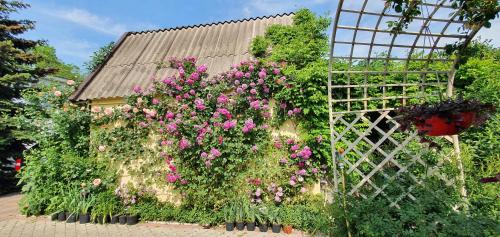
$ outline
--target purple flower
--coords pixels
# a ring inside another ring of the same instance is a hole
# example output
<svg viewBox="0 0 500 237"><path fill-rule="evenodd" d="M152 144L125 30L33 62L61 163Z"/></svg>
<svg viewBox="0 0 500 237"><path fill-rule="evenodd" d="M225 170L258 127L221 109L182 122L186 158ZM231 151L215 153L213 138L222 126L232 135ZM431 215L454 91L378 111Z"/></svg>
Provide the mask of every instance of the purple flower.
<svg viewBox="0 0 500 237"><path fill-rule="evenodd" d="M273 70L273 72L276 76L277 75L280 73L280 69L276 68Z"/></svg>
<svg viewBox="0 0 500 237"><path fill-rule="evenodd" d="M296 171L296 174L302 176L306 175L306 173L307 173L305 169L303 169Z"/></svg>
<svg viewBox="0 0 500 237"><path fill-rule="evenodd" d="M248 72L244 74L245 79L246 78L250 78L251 74Z"/></svg>
<svg viewBox="0 0 500 237"><path fill-rule="evenodd" d="M307 146L305 146L302 151L299 152L299 156L300 156L306 160L312 155L311 149Z"/></svg>
<svg viewBox="0 0 500 237"><path fill-rule="evenodd" d="M234 83L235 85L239 85L240 83L240 81L239 80L235 80Z"/></svg>
<svg viewBox="0 0 500 237"><path fill-rule="evenodd" d="M237 93L239 94L243 93L243 89L240 87L239 86L236 90Z"/></svg>
<svg viewBox="0 0 500 237"><path fill-rule="evenodd" d="M253 96L254 95L258 93L257 92L255 89L251 89L250 92Z"/></svg>
<svg viewBox="0 0 500 237"><path fill-rule="evenodd" d="M290 149L291 151L295 151L299 149L299 148L298 144L293 145Z"/></svg>
<svg viewBox="0 0 500 237"><path fill-rule="evenodd" d="M168 174L167 175L167 180L169 183L173 183L176 182L179 177L177 177L179 176L171 173L170 173Z"/></svg>
<svg viewBox="0 0 500 237"><path fill-rule="evenodd" d="M252 71L250 72L254 71L254 66L255 65L251 64L249 66L249 71Z"/></svg>
<svg viewBox="0 0 500 237"><path fill-rule="evenodd" d="M191 80L195 81L199 79L200 77L200 76L197 72L193 72L190 77Z"/></svg>
<svg viewBox="0 0 500 237"><path fill-rule="evenodd" d="M226 119L231 119L232 117L231 113L225 108L218 108L217 111L218 112L226 117Z"/></svg>

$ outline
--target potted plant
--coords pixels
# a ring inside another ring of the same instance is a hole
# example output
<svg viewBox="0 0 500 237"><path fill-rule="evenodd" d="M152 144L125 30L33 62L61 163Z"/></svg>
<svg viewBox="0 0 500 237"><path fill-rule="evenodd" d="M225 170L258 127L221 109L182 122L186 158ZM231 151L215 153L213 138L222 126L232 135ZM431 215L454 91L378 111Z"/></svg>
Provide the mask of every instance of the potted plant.
<svg viewBox="0 0 500 237"><path fill-rule="evenodd" d="M268 218L269 222L272 226L272 232L275 233L280 233L281 231L281 224L279 213L279 209L276 207L272 207L274 208L269 209Z"/></svg>
<svg viewBox="0 0 500 237"><path fill-rule="evenodd" d="M92 197L83 197L80 202L79 207L80 214L79 215L79 223L81 224L85 224L90 222L90 209L94 203L94 198Z"/></svg>
<svg viewBox="0 0 500 237"><path fill-rule="evenodd" d="M119 224L121 225L125 225L127 222L127 215L120 215L119 218Z"/></svg>
<svg viewBox="0 0 500 237"><path fill-rule="evenodd" d="M298 224L299 216L297 212L294 207L288 206L284 206L280 211L280 217L283 227L283 232L287 234L291 234L293 231L293 226L297 226Z"/></svg>
<svg viewBox="0 0 500 237"><path fill-rule="evenodd" d="M47 207L45 212L50 213L50 219L51 221L55 221L58 220L58 217L61 212L65 212L64 211L61 207L62 200L61 196L55 196L50 199L50 203ZM65 216L64 219L62 220L65 220Z"/></svg>
<svg viewBox="0 0 500 237"><path fill-rule="evenodd" d="M128 214L126 218L127 220L127 225L134 225L138 223L138 211L133 207L129 207L127 211Z"/></svg>
<svg viewBox="0 0 500 237"><path fill-rule="evenodd" d="M235 216L234 209L234 205L232 204L228 204L230 205L225 206L223 210L225 222L226 231L233 231L234 229Z"/></svg>
<svg viewBox="0 0 500 237"><path fill-rule="evenodd" d="M255 206L251 205L245 205L245 218L246 226L248 231L253 231L255 230L256 222L255 224L256 218L256 210Z"/></svg>
<svg viewBox="0 0 500 237"><path fill-rule="evenodd" d="M235 213L236 229L241 231L242 230L243 230L245 226L244 219L244 212L242 202L238 202L236 206L235 207Z"/></svg>
<svg viewBox="0 0 500 237"><path fill-rule="evenodd" d="M260 232L267 232L268 228L268 211L266 207L264 206L261 207L257 209L259 210L256 213L256 219L259 225L259 228Z"/></svg>
<svg viewBox="0 0 500 237"><path fill-rule="evenodd" d="M491 104L487 104L472 100L465 100L461 98L444 100L437 103L427 103L402 107L396 110L397 115L394 119L399 123L403 131L408 130L413 124L418 130L419 135L436 136L455 135L463 131L472 126L479 126L483 124L495 110L495 107Z"/></svg>

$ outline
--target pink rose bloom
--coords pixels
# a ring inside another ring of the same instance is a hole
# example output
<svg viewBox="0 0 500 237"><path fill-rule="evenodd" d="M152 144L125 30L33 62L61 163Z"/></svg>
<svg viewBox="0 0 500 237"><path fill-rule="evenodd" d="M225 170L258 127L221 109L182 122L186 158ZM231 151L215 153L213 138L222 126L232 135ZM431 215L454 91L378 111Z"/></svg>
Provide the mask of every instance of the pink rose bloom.
<svg viewBox="0 0 500 237"><path fill-rule="evenodd" d="M75 81L73 80L67 80L66 83L67 85L71 86L75 84Z"/></svg>
<svg viewBox="0 0 500 237"><path fill-rule="evenodd" d="M236 90L237 93L239 94L243 93L243 89L240 87L239 86Z"/></svg>
<svg viewBox="0 0 500 237"><path fill-rule="evenodd" d="M168 123L166 127L168 132L173 133L177 130L177 124L175 123Z"/></svg>
<svg viewBox="0 0 500 237"><path fill-rule="evenodd" d="M245 79L246 78L250 78L251 74L248 72L244 74Z"/></svg>
<svg viewBox="0 0 500 237"><path fill-rule="evenodd" d="M250 72L254 71L254 66L255 65L251 64L249 66L249 71L252 71Z"/></svg>
<svg viewBox="0 0 500 237"><path fill-rule="evenodd" d="M113 109L110 107L108 107L104 109L104 114L108 116L111 116L113 113Z"/></svg>
<svg viewBox="0 0 500 237"><path fill-rule="evenodd" d="M179 182L183 185L189 184L188 183L188 181L184 179L183 179Z"/></svg>
<svg viewBox="0 0 500 237"><path fill-rule="evenodd" d="M279 149L283 148L282 147L282 144L280 142L276 141L274 144L275 147Z"/></svg>
<svg viewBox="0 0 500 237"><path fill-rule="evenodd" d="M303 193L307 192L307 189L304 187L303 186L300 190L301 193Z"/></svg>
<svg viewBox="0 0 500 237"><path fill-rule="evenodd" d="M167 173L167 180L169 183L173 183L177 181L178 177L177 175L169 173L168 175Z"/></svg>
<svg viewBox="0 0 500 237"><path fill-rule="evenodd" d="M277 202L281 202L281 198L279 196L275 196L275 201Z"/></svg>
<svg viewBox="0 0 500 237"><path fill-rule="evenodd" d="M250 107L256 110L260 109L260 101L256 100L252 102L250 102Z"/></svg>
<svg viewBox="0 0 500 237"><path fill-rule="evenodd" d="M296 181L292 180L290 180L289 183L291 186L295 186L296 185Z"/></svg>
<svg viewBox="0 0 500 237"><path fill-rule="evenodd" d="M92 181L94 182L92 182L95 187L99 186L101 184L102 180L98 178L97 178Z"/></svg>
<svg viewBox="0 0 500 237"><path fill-rule="evenodd" d="M277 75L280 73L280 69L276 68L273 70L273 72L276 76Z"/></svg>
<svg viewBox="0 0 500 237"><path fill-rule="evenodd" d="M189 147L190 147L190 143L187 139L183 138L179 141L179 146L180 150L183 150Z"/></svg>
<svg viewBox="0 0 500 237"><path fill-rule="evenodd" d="M305 169L303 169L296 171L296 174L302 176L306 175L306 173L307 173Z"/></svg>
<svg viewBox="0 0 500 237"><path fill-rule="evenodd" d="M288 162L288 160L284 158L282 160L281 158L279 162L282 164L287 164Z"/></svg>
<svg viewBox="0 0 500 237"><path fill-rule="evenodd" d="M196 106L196 107L198 110L202 110L206 109L206 105L205 107L204 102L202 99L198 98L197 99L196 98L194 102Z"/></svg>
<svg viewBox="0 0 500 237"><path fill-rule="evenodd" d="M252 149L253 152L256 152L258 149L257 145L253 145L251 149Z"/></svg>
<svg viewBox="0 0 500 237"><path fill-rule="evenodd" d="M301 112L301 109L299 108L294 108L293 111L294 114L297 114Z"/></svg>
<svg viewBox="0 0 500 237"><path fill-rule="evenodd" d="M226 109L224 108L218 108L217 111L218 112L226 117L226 119L231 119L232 117L231 113Z"/></svg>
<svg viewBox="0 0 500 237"><path fill-rule="evenodd" d="M98 149L100 152L104 152L106 150L106 146L102 145L101 144L98 148Z"/></svg>
<svg viewBox="0 0 500 237"><path fill-rule="evenodd" d="M236 120L228 120L224 122L223 125L223 129L226 130L226 131L235 127L237 123Z"/></svg>
<svg viewBox="0 0 500 237"><path fill-rule="evenodd" d="M142 92L142 88L138 85L137 85L133 87L133 91L136 93L141 93Z"/></svg>
<svg viewBox="0 0 500 237"><path fill-rule="evenodd" d="M258 84L264 84L264 80L261 78L260 77L257 81Z"/></svg>
<svg viewBox="0 0 500 237"><path fill-rule="evenodd" d="M57 98L58 97L62 96L62 92L60 91L55 91L54 94Z"/></svg>
<svg viewBox="0 0 500 237"><path fill-rule="evenodd" d="M195 90L192 89L188 92L192 95L195 95L196 94Z"/></svg>
<svg viewBox="0 0 500 237"><path fill-rule="evenodd" d="M229 101L228 97L223 94L221 94L217 99L217 103L221 104L225 104L229 102Z"/></svg>
<svg viewBox="0 0 500 237"><path fill-rule="evenodd" d="M255 89L251 89L250 92L253 96L254 95L258 93L257 92Z"/></svg>
<svg viewBox="0 0 500 237"><path fill-rule="evenodd" d="M291 154L290 156L293 160L294 159L297 157L297 154L293 153L295 154Z"/></svg>
<svg viewBox="0 0 500 237"><path fill-rule="evenodd" d="M200 77L200 76L197 72L193 72L190 77L191 80L195 81L199 79Z"/></svg>
<svg viewBox="0 0 500 237"><path fill-rule="evenodd" d="M148 124L142 121L139 123L139 126L145 128L149 126Z"/></svg>
<svg viewBox="0 0 500 237"><path fill-rule="evenodd" d="M126 113L130 111L132 108L130 105L127 104L122 107L122 111Z"/></svg>
<svg viewBox="0 0 500 237"><path fill-rule="evenodd" d="M287 142L288 145L290 145L294 143L294 140L292 139L288 139Z"/></svg>
<svg viewBox="0 0 500 237"><path fill-rule="evenodd" d="M246 84L242 84L241 88L244 90L246 90L248 87L248 85Z"/></svg>
<svg viewBox="0 0 500 237"><path fill-rule="evenodd" d="M291 151L295 151L299 149L299 146L297 144L293 145L290 149Z"/></svg>
<svg viewBox="0 0 500 237"><path fill-rule="evenodd" d="M172 120L175 116L175 114L173 113L174 112L168 111L165 116L168 120Z"/></svg>
<svg viewBox="0 0 500 237"><path fill-rule="evenodd" d="M209 155L205 152L202 152L200 156L201 156L201 157L206 159L208 156Z"/></svg>
<svg viewBox="0 0 500 237"><path fill-rule="evenodd" d="M239 85L240 83L240 81L239 80L235 80L234 83L235 85Z"/></svg>
<svg viewBox="0 0 500 237"><path fill-rule="evenodd" d="M244 127L242 129L243 132L246 133L250 132L250 131L256 127L256 126L252 119L250 117L249 119L245 121Z"/></svg>
<svg viewBox="0 0 500 237"><path fill-rule="evenodd" d="M267 75L266 71L264 70L266 69L262 69L258 74L259 78L264 79Z"/></svg>
<svg viewBox="0 0 500 237"><path fill-rule="evenodd" d="M181 67L178 68L179 75L180 77L184 77L185 73L184 69Z"/></svg>
<svg viewBox="0 0 500 237"><path fill-rule="evenodd" d="M162 80L163 83L169 85L173 82L172 81L170 78L164 78L166 79Z"/></svg>
<svg viewBox="0 0 500 237"><path fill-rule="evenodd" d="M220 151L218 149L214 148L211 149L211 154L215 157L220 157L222 155Z"/></svg>
<svg viewBox="0 0 500 237"><path fill-rule="evenodd" d="M162 140L160 144L162 145L160 146L166 146L167 145L167 141L163 140Z"/></svg>
<svg viewBox="0 0 500 237"><path fill-rule="evenodd" d="M174 98L178 101L181 101L182 100L182 96L181 95L178 95Z"/></svg>
<svg viewBox="0 0 500 237"><path fill-rule="evenodd" d="M287 114L290 116L294 115L293 114L293 111L292 110L288 110Z"/></svg>
<svg viewBox="0 0 500 237"><path fill-rule="evenodd" d="M235 72L234 76L235 74L235 78L239 79L243 77L244 75L244 73L240 71L236 71L238 72Z"/></svg>
<svg viewBox="0 0 500 237"><path fill-rule="evenodd" d="M199 67L198 65L197 72L202 73L206 72L207 70L207 66L205 65L200 65Z"/></svg>
<svg viewBox="0 0 500 237"><path fill-rule="evenodd" d="M155 98L153 98L152 101L153 104L156 105L160 103L159 99Z"/></svg>
<svg viewBox="0 0 500 237"><path fill-rule="evenodd" d="M306 145L300 153L299 153L302 158L304 158L304 160L307 160L312 154L311 149L307 146Z"/></svg>
<svg viewBox="0 0 500 237"><path fill-rule="evenodd" d="M311 170L313 174L314 174L318 173L318 169L316 168L312 168L312 170Z"/></svg>

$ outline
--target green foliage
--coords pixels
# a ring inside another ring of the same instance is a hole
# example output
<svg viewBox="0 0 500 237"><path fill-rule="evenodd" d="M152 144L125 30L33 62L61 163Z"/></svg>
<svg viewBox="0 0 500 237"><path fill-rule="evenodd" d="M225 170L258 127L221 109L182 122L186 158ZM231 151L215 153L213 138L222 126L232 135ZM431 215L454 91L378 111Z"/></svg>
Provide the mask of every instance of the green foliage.
<svg viewBox="0 0 500 237"><path fill-rule="evenodd" d="M88 72L92 72L97 69L100 65L104 63L108 56L112 51L115 45L115 42L109 42L109 43L103 46L93 53L89 62L84 63L84 66Z"/></svg>
<svg viewBox="0 0 500 237"><path fill-rule="evenodd" d="M33 50L33 54L36 55L37 59L36 66L51 72L50 75L70 80L79 80L83 77L80 73L80 69L76 66L71 64L67 64L63 62L57 57L56 53L55 48L49 45L45 44L36 46Z"/></svg>
<svg viewBox="0 0 500 237"><path fill-rule="evenodd" d="M349 201L349 206L347 210L347 217L350 223L350 228L352 236L496 236L500 230L496 221L480 215L468 215L461 211L454 210L455 206L460 205L460 199L455 195L449 195L455 191L450 188L433 181L427 180L425 187L420 186L413 190L412 193L416 200L402 200L399 204L400 208L390 207L390 203L384 196L380 196L366 199L351 197ZM338 209L335 214L340 217L336 219L336 234L346 235L347 231L345 224L345 219L344 210Z"/></svg>

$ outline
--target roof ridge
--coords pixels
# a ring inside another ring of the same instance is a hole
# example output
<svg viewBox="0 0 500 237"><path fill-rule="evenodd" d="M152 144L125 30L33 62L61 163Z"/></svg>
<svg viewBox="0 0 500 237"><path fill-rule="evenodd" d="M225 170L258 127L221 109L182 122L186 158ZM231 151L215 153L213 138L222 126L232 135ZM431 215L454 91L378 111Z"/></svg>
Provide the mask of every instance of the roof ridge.
<svg viewBox="0 0 500 237"><path fill-rule="evenodd" d="M246 18L234 20L229 20L216 22L197 24L193 25L179 26L174 27L157 29L153 30L134 31L130 31L125 34L139 34L154 33L167 31L176 30L187 29L203 27L209 26L226 24L243 22L248 21L252 21L280 17L287 16L295 14L295 12L288 12L286 13L281 13L279 14L262 16Z"/></svg>

